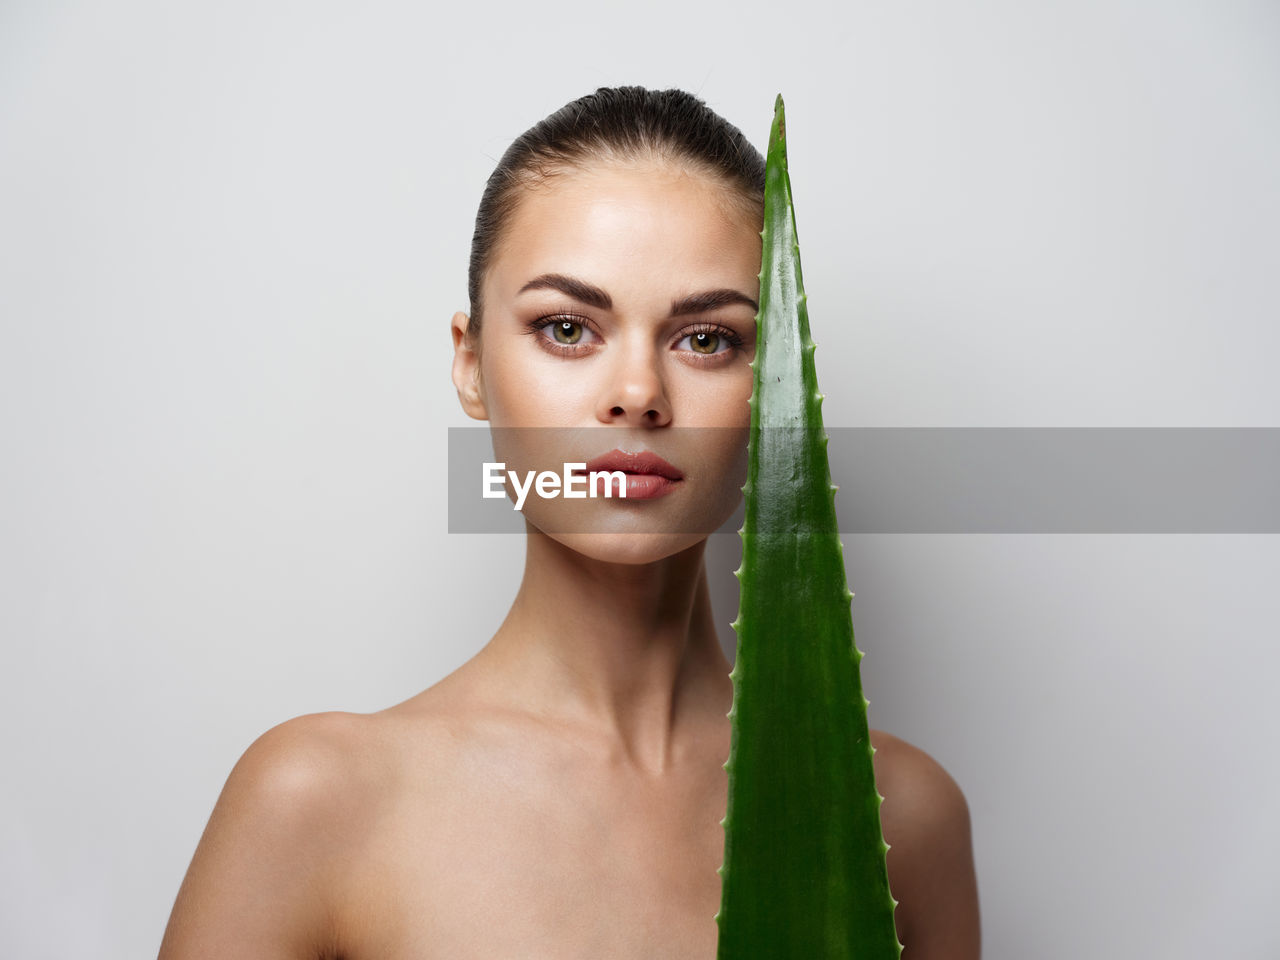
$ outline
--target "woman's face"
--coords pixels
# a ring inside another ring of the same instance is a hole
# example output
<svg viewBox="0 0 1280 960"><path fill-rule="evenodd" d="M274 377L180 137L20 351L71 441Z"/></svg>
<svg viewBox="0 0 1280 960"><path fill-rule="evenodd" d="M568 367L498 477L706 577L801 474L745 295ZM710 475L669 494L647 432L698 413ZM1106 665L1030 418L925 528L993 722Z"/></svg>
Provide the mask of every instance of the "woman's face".
<svg viewBox="0 0 1280 960"><path fill-rule="evenodd" d="M523 479L528 470L564 472L564 463L587 463L612 451L655 454L674 467L678 477L630 479L627 498L588 498L540 497L530 488L522 508L529 523L581 553L603 560L636 563L662 559L699 541L734 513L745 477L761 248L760 225L730 203L729 187L661 160L595 164L524 191L483 283L484 314L478 356L463 339L467 316L454 316L454 380L467 413L491 423L496 458ZM631 461L623 469L647 470Z"/></svg>

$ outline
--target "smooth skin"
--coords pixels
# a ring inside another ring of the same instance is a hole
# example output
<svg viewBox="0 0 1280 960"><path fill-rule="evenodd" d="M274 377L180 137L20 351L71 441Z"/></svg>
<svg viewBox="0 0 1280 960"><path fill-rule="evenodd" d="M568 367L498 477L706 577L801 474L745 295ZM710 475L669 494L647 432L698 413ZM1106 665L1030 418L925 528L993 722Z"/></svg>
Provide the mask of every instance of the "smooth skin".
<svg viewBox="0 0 1280 960"><path fill-rule="evenodd" d="M761 226L733 205L725 187L699 173L656 160L594 164L527 191L484 283L484 319L478 342L467 337L468 316L453 316L453 379L465 412L496 427L558 427L564 430L512 433L508 454L528 463L593 456L613 448L654 450L686 473L668 496L638 505L574 501L580 521L571 533L543 533L568 505L529 498L524 578L505 622L474 658L423 693L377 714L323 713L291 719L255 741L232 771L181 886L159 958L546 960L714 960L723 858L732 685L714 625L704 564L706 535L681 530L727 518L736 506L749 417L755 310L735 302L673 317L672 302L714 289L756 297ZM887 733L871 731L890 877L905 960L972 960L980 955L979 913L968 809L957 783L926 753ZM548 285L522 290L530 279L574 277L608 294L607 309Z"/></svg>

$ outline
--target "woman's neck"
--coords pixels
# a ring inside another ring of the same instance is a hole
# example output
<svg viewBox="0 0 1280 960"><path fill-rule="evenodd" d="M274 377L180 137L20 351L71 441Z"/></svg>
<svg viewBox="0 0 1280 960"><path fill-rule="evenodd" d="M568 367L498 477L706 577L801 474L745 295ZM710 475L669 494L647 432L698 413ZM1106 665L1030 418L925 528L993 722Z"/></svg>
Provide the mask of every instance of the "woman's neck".
<svg viewBox="0 0 1280 960"><path fill-rule="evenodd" d="M504 698L539 716L603 733L610 756L650 772L661 773L706 742L707 731L723 725L732 699L730 664L720 648L713 620L703 558L706 540L660 561L646 564L608 563L590 559L532 528L528 536L524 578L507 618L481 654Z"/></svg>

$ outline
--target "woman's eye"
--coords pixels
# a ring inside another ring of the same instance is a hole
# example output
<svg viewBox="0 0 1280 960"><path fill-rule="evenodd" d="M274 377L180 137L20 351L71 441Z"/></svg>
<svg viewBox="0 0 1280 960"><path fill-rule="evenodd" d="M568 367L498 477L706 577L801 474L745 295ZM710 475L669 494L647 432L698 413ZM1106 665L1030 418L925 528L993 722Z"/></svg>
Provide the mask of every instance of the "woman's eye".
<svg viewBox="0 0 1280 960"><path fill-rule="evenodd" d="M570 321L564 320L551 323L553 336L556 341L563 344L570 345L578 343L582 339L584 329L582 324Z"/></svg>
<svg viewBox="0 0 1280 960"><path fill-rule="evenodd" d="M576 320L562 316L542 317L530 322L529 326L546 349L567 356L587 351L598 344L600 337L591 328L585 320ZM708 358L724 356L742 345L742 339L736 335L721 329L694 329L680 337L675 346L676 350Z"/></svg>
<svg viewBox="0 0 1280 960"><path fill-rule="evenodd" d="M697 352L705 354L712 354L716 352L721 338L717 334L705 332L700 332L691 335L690 339L691 347Z"/></svg>
<svg viewBox="0 0 1280 960"><path fill-rule="evenodd" d="M680 342L680 346L687 342L691 351L700 355L709 356L724 353L733 346L729 338L719 333L710 331L697 331L683 337Z"/></svg>
<svg viewBox="0 0 1280 960"><path fill-rule="evenodd" d="M561 316L557 317L542 317L530 322L529 327L543 346L547 349L567 355L580 352L578 348L585 348L598 339L585 322Z"/></svg>

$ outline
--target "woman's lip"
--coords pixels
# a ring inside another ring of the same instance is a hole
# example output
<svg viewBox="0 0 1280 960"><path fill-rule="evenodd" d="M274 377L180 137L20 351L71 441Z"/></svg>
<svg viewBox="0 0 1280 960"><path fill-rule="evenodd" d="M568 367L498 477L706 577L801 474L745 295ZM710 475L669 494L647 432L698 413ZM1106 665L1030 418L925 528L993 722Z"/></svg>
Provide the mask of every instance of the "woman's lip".
<svg viewBox="0 0 1280 960"><path fill-rule="evenodd" d="M630 500L647 499L653 499L663 496L675 488L679 481L657 474L628 473L626 477L626 489L625 498Z"/></svg>
<svg viewBox="0 0 1280 960"><path fill-rule="evenodd" d="M650 451L628 452L616 449L587 462L585 469L587 473L620 471L630 475L651 476L663 478L668 481L680 481L683 477L683 473L661 457ZM630 497L630 485L627 493Z"/></svg>

